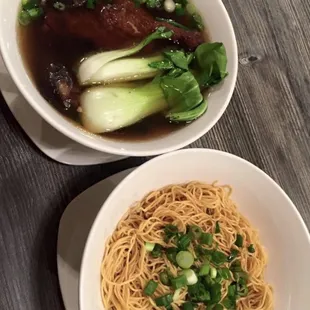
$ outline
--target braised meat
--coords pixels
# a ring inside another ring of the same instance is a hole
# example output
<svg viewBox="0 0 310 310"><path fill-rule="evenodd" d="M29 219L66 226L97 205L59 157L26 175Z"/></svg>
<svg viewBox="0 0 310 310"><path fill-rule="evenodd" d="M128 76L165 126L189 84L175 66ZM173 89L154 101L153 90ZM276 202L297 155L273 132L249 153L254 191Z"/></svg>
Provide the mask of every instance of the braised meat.
<svg viewBox="0 0 310 310"><path fill-rule="evenodd" d="M178 28L164 22L157 22L154 18L146 9L136 7L132 0L114 0L112 4L101 4L96 6L96 9L92 10L71 9L62 11L52 10L47 13L45 19L45 25L58 35L75 37L87 40L94 44L95 48L114 49L128 46L133 40L140 41L155 30L158 26L164 26L174 31L173 41L191 50L196 48L199 45L204 42L203 34L197 31L189 31Z"/></svg>

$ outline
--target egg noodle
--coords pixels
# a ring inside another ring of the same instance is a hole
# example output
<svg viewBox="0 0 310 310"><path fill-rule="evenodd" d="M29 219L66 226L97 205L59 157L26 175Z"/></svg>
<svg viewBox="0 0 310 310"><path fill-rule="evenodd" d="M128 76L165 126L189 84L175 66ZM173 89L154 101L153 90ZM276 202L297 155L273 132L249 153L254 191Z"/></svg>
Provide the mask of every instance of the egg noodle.
<svg viewBox="0 0 310 310"><path fill-rule="evenodd" d="M169 268L172 274L177 275L177 268L165 256L154 258L146 251L145 244L147 242L159 244L165 247L170 246L164 240L164 227L169 224L175 224L181 232L185 232L188 225L197 225L205 232L214 234L214 243L218 244L218 249L228 255L233 248L240 250L239 257L242 269L249 274L248 285L248 293L246 297L242 297L237 300L237 310L273 310L273 292L271 286L264 281L264 273L267 262L267 257L258 237L258 233L238 211L236 206L231 199L232 188L228 186L219 186L215 183L209 185L197 182L191 182L186 184L170 185L150 193L143 199L131 207L118 224L116 229L107 242L101 268L101 291L103 303L106 310L159 309L154 303L154 299L145 295L143 291L147 282L153 280L159 283L155 293L155 297L171 293L171 288L160 283L159 274ZM184 288L178 297L171 305L173 309L182 309L182 305L185 301L188 288ZM240 249L235 245L236 233L240 234L243 238L245 246ZM228 283L222 287L222 301L227 294ZM255 247L255 252L251 254L248 248L251 243ZM220 224L220 233L215 234L216 222ZM205 305L200 304L197 309L206 309Z"/></svg>

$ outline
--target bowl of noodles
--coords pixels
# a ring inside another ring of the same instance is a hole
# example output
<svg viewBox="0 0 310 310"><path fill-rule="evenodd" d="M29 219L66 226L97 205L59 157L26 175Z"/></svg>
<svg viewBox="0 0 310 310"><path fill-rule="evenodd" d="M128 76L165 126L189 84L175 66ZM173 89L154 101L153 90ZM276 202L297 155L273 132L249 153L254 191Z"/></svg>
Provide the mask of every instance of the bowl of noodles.
<svg viewBox="0 0 310 310"><path fill-rule="evenodd" d="M293 203L280 187L267 175L249 162L228 153L204 149L190 149L167 154L156 158L137 168L118 185L101 208L91 230L85 248L81 266L79 296L80 310L163 309L195 309L220 310L225 309L250 310L287 310L306 309L308 305L308 285L310 276L310 236L305 224Z"/></svg>

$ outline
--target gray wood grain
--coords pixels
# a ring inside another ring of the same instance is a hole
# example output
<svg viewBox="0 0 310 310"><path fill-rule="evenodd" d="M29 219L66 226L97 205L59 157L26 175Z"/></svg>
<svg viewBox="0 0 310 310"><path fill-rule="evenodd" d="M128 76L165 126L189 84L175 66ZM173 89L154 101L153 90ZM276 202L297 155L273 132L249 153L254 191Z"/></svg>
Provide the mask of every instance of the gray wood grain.
<svg viewBox="0 0 310 310"><path fill-rule="evenodd" d="M231 16L238 40L240 65L237 86L231 104L218 124L192 147L207 147L227 151L245 158L265 171L279 183L294 201L309 228L310 224L310 88L309 80L310 74L310 2L303 0L276 0L270 1L246 0L223 1ZM21 129L9 111L1 96L0 101L0 289L0 310L63 310L59 289L56 268L56 242L58 225L62 213L67 204L77 195L90 186L111 174L142 163L147 158L132 158L116 163L87 167L79 167L65 166L52 161L38 151Z"/></svg>

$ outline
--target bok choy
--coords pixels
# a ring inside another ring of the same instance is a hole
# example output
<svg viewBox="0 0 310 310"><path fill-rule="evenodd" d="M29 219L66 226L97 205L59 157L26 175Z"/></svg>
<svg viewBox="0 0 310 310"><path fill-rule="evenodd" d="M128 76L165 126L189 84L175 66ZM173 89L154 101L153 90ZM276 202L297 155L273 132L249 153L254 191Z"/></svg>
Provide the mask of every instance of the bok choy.
<svg viewBox="0 0 310 310"><path fill-rule="evenodd" d="M185 52L181 50L165 50L161 55L144 58L123 58L138 52L154 39L169 39L173 34L162 26L135 47L130 49L100 53L83 61L79 69L79 80L82 85L93 84L104 84L111 83L110 85L94 86L85 91L81 97L81 119L84 127L94 133L101 133L114 131L132 125L153 114L161 113L171 122L190 122L198 118L206 112L208 105L202 94L203 90L219 83L227 76L226 68L227 64L226 50L223 44L218 42L201 44L194 52ZM142 84L135 82L119 84L120 82L154 78L153 81Z"/></svg>
<svg viewBox="0 0 310 310"><path fill-rule="evenodd" d="M133 84L126 85L104 86L94 87L84 92L81 98L81 106L82 110L81 117L82 123L85 128L94 133L101 133L114 131L134 124L146 117L156 113L163 112L169 120L178 120L182 118L179 112L191 111L191 106L196 107L203 103L203 97L200 92L199 86L193 75L189 72L185 72L176 78L164 78L155 80L145 85L141 86Z"/></svg>
<svg viewBox="0 0 310 310"><path fill-rule="evenodd" d="M142 42L135 46L130 48L119 50L104 52L91 56L82 61L79 67L78 72L78 79L81 84L91 84L93 78L98 80L98 76L103 69L103 67L112 61L118 59L135 54L142 50L146 46L154 40L159 39L170 39L174 33L172 31L168 30L164 27L159 27L152 34L145 38Z"/></svg>

